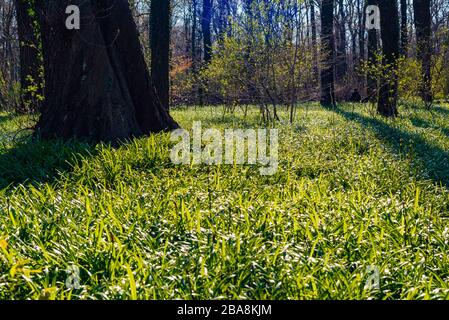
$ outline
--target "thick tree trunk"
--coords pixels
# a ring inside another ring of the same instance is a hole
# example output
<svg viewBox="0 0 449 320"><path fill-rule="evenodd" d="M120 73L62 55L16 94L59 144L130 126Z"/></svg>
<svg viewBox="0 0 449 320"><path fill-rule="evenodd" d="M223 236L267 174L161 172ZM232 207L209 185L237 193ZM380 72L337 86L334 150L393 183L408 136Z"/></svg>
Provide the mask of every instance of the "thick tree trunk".
<svg viewBox="0 0 449 320"><path fill-rule="evenodd" d="M37 27L37 18L35 12L34 2L27 0L15 0L16 15L20 48L20 71L21 93L21 103L18 110L20 113L35 112L39 111L43 98L43 72L42 59L39 50L40 46L39 41L39 31Z"/></svg>
<svg viewBox="0 0 449 320"><path fill-rule="evenodd" d="M335 0L323 0L321 10L321 54L323 62L323 66L321 72L321 104L327 106L335 106L335 91L334 87L335 69L335 41L333 33L334 23L334 8Z"/></svg>
<svg viewBox="0 0 449 320"><path fill-rule="evenodd" d="M202 23L203 44L204 48L204 61L206 65L211 61L212 57L212 43L211 32L212 10L212 0L203 0Z"/></svg>
<svg viewBox="0 0 449 320"><path fill-rule="evenodd" d="M387 117L394 117L398 115L397 107L398 93L397 62L399 55L399 47L400 35L399 18L398 5L397 0L380 0L378 1L381 14L381 36L382 42L383 64L384 69L381 76L381 86L379 90L378 113Z"/></svg>
<svg viewBox="0 0 449 320"><path fill-rule="evenodd" d="M150 35L151 33L151 72L153 85L159 100L165 109L169 110L170 82L169 76L170 70L170 50L171 28L171 0L151 0Z"/></svg>
<svg viewBox="0 0 449 320"><path fill-rule="evenodd" d="M407 0L400 0L401 10L401 54L405 56L407 55L408 47L408 29L407 22L408 24L407 11Z"/></svg>
<svg viewBox="0 0 449 320"><path fill-rule="evenodd" d="M431 103L433 99L432 94L431 60L432 58L431 31L431 23L432 19L430 9L430 0L414 0L413 4L414 8L415 23L417 43L417 50L418 58L421 63L422 72L421 89L421 96L424 102Z"/></svg>
<svg viewBox="0 0 449 320"><path fill-rule="evenodd" d="M58 1L36 0L41 22L46 87L45 92L46 98L42 108L42 113L37 126L37 133L44 138L58 137L68 139L76 137L99 141L109 141L114 142L135 136L176 128L176 124L156 98L142 52L136 27L127 0L99 0L95 1L75 0L62 0ZM65 26L65 7L72 4L79 6L81 11L81 30L67 30Z"/></svg>

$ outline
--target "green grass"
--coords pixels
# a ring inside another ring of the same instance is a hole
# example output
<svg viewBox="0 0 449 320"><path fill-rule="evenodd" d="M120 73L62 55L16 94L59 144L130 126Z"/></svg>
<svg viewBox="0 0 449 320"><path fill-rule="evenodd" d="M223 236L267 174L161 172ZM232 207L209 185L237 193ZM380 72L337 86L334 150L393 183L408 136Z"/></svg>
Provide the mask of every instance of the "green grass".
<svg viewBox="0 0 449 320"><path fill-rule="evenodd" d="M345 106L333 111L313 105L301 105L295 124L280 123L280 163L278 172L272 176L260 176L258 168L250 166L174 166L169 159L169 134L162 134L132 141L116 149L104 145L94 146L74 142L70 143L30 141L23 132L18 139L11 139L12 133L26 120L3 114L0 118L2 133L0 158L0 299L175 299L448 299L449 292L449 106L440 106L431 113L414 108L402 109L402 117L394 121L372 116L367 105ZM186 128L190 128L193 121L202 120L203 127L232 128L256 128L261 125L258 110L252 109L246 120L241 113L223 116L221 108L175 109L172 115ZM66 287L66 268L73 265L79 266L81 288L70 290ZM365 289L369 266L378 267L380 276L380 291Z"/></svg>

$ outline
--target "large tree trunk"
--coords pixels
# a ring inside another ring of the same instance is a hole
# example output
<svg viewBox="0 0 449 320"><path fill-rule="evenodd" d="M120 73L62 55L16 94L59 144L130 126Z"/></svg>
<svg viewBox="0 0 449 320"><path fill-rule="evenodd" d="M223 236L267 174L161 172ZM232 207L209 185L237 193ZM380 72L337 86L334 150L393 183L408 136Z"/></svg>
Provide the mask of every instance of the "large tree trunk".
<svg viewBox="0 0 449 320"><path fill-rule="evenodd" d="M38 40L40 31L36 28L37 17L34 15L35 11L34 2L27 0L14 0L16 12L18 32L20 47L20 71L21 93L21 103L18 111L21 113L32 112L36 112L40 110L40 106L43 98L43 76L42 59L39 51L40 45Z"/></svg>
<svg viewBox="0 0 449 320"><path fill-rule="evenodd" d="M158 98L165 109L169 110L170 82L169 76L170 70L170 50L171 28L171 23L170 19L171 15L171 0L151 0L150 35L151 33L151 72L153 84Z"/></svg>
<svg viewBox="0 0 449 320"><path fill-rule="evenodd" d="M414 0L413 4L414 8L415 23L417 43L417 50L418 58L421 63L422 72L421 89L421 96L424 102L431 103L433 99L432 94L431 60L432 58L431 31L431 23L430 0Z"/></svg>
<svg viewBox="0 0 449 320"><path fill-rule="evenodd" d="M321 10L321 54L323 62L323 66L321 72L321 104L327 106L335 106L335 88L334 84L335 72L335 41L333 33L334 21L334 8L335 0L323 0Z"/></svg>
<svg viewBox="0 0 449 320"><path fill-rule="evenodd" d="M381 86L379 90L378 113L387 117L393 117L397 116L398 84L397 71L398 65L400 33L398 5L397 0L378 0L381 16L381 36L382 42L383 64L384 69L381 76Z"/></svg>
<svg viewBox="0 0 449 320"><path fill-rule="evenodd" d="M45 91L45 100L37 127L37 133L44 138L60 137L66 139L75 137L114 142L135 136L176 128L177 124L172 119L155 96L140 44L137 30L127 0L99 0L95 1L77 0L62 0L58 1L36 0L41 22L45 75L46 86ZM81 10L81 30L66 30L64 9L70 4L78 5Z"/></svg>

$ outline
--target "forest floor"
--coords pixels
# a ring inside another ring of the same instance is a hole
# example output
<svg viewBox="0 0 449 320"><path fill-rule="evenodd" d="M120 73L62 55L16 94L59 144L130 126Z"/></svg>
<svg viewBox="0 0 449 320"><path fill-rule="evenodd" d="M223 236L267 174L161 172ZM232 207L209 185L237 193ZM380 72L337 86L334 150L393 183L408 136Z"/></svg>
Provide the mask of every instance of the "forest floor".
<svg viewBox="0 0 449 320"><path fill-rule="evenodd" d="M25 131L15 132L31 120L2 113L0 120L0 298L61 299L205 299L218 298L241 299L426 299L449 298L449 106L436 106L431 113L417 108L401 107L401 117L395 120L385 120L373 114L368 105L344 105L335 110L328 110L315 105L300 105L295 124L279 123L280 134L279 169L273 176L261 176L256 165L180 166L171 163L169 153L171 144L169 134L160 134L133 141L115 149L105 145L93 146L77 142L70 143L31 141ZM203 128L257 128L261 126L258 109L252 108L245 119L239 107L235 114L223 114L222 108L177 108L172 113L184 128L191 128L193 121L202 121ZM73 266L80 269L79 284ZM280 117L287 119L285 110Z"/></svg>

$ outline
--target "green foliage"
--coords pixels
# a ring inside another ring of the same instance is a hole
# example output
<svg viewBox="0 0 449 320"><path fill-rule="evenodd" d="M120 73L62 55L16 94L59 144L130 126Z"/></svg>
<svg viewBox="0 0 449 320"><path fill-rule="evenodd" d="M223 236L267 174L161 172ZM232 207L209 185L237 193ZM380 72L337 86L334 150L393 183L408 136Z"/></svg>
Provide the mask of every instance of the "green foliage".
<svg viewBox="0 0 449 320"><path fill-rule="evenodd" d="M365 74L375 79L379 79L381 74L385 81L395 81L396 76L398 80L398 94L401 99L407 101L411 101L415 104L421 103L420 92L420 85L422 81L421 63L415 58L401 56L397 61L398 67L397 74L391 66L382 64L382 54L376 54L374 62L365 61L360 68L360 72ZM435 99L448 99L449 93L449 70L446 61L449 56L449 46L441 46L439 54L433 56L432 67L432 91Z"/></svg>
<svg viewBox="0 0 449 320"><path fill-rule="evenodd" d="M20 91L20 83L17 82L11 83L4 78L0 69L0 111L11 111L15 110L20 103L21 96Z"/></svg>
<svg viewBox="0 0 449 320"><path fill-rule="evenodd" d="M439 31L438 36L443 39L440 46L434 59L435 61L433 67L432 73L433 81L432 87L434 92L437 99L444 99L449 102L449 66L448 62L449 56L449 28L446 28Z"/></svg>
<svg viewBox="0 0 449 320"><path fill-rule="evenodd" d="M246 166L174 166L169 159L170 140L166 133L132 141L116 149L106 145L90 146L77 142L68 143L31 141L5 142L0 153L0 298L29 299L204 299L208 298L277 299L433 299L449 297L449 229L447 224L449 205L449 106L439 106L431 113L418 109L407 109L408 114L393 121L370 116L365 105L350 105L331 111L315 105L303 105L294 125L278 124L280 131L280 169L274 176L261 177L256 167ZM260 121L258 108L251 108L247 116L221 114L218 108L174 109L173 116L187 129L195 121L201 120L204 127L257 127ZM369 265L379 267L381 292L364 290ZM66 286L66 267L77 265L81 272L81 288L69 290ZM17 129L15 118L5 115L3 136ZM282 118L287 119L286 112L280 112Z"/></svg>
<svg viewBox="0 0 449 320"><path fill-rule="evenodd" d="M186 72L184 77L171 77L177 93L192 94L192 89L201 85L204 93L212 102L259 104L258 105L296 103L300 98L309 99L317 90L317 76L313 69L315 48L310 41L305 41L295 28L301 21L298 4L302 1L292 0L287 1L268 1L252 2L252 7L243 6L241 12L237 15L229 17L228 26L232 32L221 34L213 47L213 54L212 61L207 65L203 65L200 71L192 70L190 74ZM175 61L175 69L183 64L184 60Z"/></svg>

